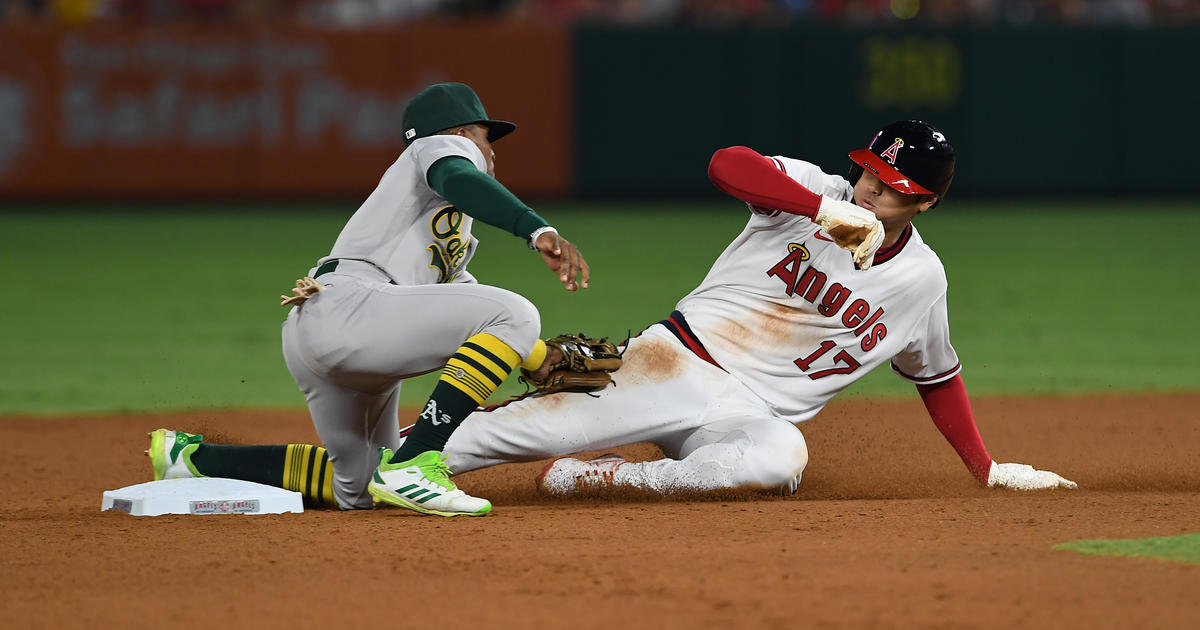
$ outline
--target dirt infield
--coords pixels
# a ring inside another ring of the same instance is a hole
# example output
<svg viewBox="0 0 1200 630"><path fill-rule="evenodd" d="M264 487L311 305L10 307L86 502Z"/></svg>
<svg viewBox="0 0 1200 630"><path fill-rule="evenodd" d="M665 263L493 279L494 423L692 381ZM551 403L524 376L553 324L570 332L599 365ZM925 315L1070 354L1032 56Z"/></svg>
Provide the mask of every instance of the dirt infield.
<svg viewBox="0 0 1200 630"><path fill-rule="evenodd" d="M0 584L5 628L111 627L226 628L369 627L664 628L1200 628L1200 566L1152 560L1085 556L1050 549L1057 543L1079 539L1163 536L1200 531L1200 394L1162 396L977 400L975 406L985 440L994 458L1046 467L1077 481L1081 489L1027 495L978 489L917 401L836 403L803 428L812 458L799 494L786 498L750 493L670 499L615 495L559 500L539 496L532 486L541 463L510 465L463 475L459 485L497 505L493 515L483 519L422 517L391 509L349 513L311 510L301 515L137 517L99 510L102 491L150 480L145 433L160 426L207 433L208 438L239 443L315 442L307 416L298 412L228 412L63 419L0 418L2 504L0 508ZM657 456L654 447L639 444L620 451L637 459Z"/></svg>

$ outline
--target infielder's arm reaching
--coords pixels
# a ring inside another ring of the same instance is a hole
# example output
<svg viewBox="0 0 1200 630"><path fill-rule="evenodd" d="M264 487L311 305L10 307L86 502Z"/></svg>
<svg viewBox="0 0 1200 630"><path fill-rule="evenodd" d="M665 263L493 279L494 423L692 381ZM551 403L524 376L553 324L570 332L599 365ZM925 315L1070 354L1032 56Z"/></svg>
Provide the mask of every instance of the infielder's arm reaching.
<svg viewBox="0 0 1200 630"><path fill-rule="evenodd" d="M427 174L427 180L431 188L468 215L530 241L530 247L538 251L546 265L556 272L567 290L574 291L581 287L587 289L590 278L590 269L575 245L563 237L540 216L521 201L495 178L495 154L487 137L487 128L480 123L453 128L445 133L466 137L478 146L487 160L488 173L481 172L466 158L455 156L443 158L432 165Z"/></svg>

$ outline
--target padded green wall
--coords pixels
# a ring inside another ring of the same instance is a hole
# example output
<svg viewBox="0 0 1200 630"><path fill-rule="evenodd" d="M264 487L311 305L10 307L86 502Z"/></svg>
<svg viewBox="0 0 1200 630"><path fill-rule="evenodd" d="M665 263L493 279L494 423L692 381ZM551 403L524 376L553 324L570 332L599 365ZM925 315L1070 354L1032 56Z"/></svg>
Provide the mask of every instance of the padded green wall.
<svg viewBox="0 0 1200 630"><path fill-rule="evenodd" d="M624 29L584 26L575 32L576 192L582 196L649 196L694 195L713 191L705 176L706 160L720 147L736 144L815 161L829 171L844 172L848 150L864 145L876 129L896 118L923 118L944 130L961 156L952 195L1096 195L1200 192L1200 133L1192 119L1200 107L1200 29L910 29L861 30L807 27L736 29Z"/></svg>

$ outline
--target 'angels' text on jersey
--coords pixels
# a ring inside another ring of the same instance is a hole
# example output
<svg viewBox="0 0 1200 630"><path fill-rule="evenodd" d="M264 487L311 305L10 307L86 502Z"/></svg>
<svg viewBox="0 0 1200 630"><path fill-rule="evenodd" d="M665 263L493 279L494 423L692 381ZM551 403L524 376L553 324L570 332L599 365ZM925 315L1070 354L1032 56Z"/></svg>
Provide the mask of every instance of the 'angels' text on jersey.
<svg viewBox="0 0 1200 630"><path fill-rule="evenodd" d="M801 267L811 256L807 248L800 244L789 243L787 255L767 271L767 275L776 277L782 281L787 295L792 296L799 294L802 298L815 305L817 313L830 318L839 316L843 326L854 330L855 337L862 336L858 344L863 352L870 352L887 334L887 326L880 319L885 312L883 308L872 308L871 304L863 298L854 298L853 290L839 282L829 282L829 275L812 266ZM860 363L845 350L834 355L835 362L843 363L844 367L821 370L809 373L809 378L816 379L839 373L850 373L860 367ZM810 354L797 358L794 362L802 371L809 372L812 363L835 347L833 341L824 341Z"/></svg>

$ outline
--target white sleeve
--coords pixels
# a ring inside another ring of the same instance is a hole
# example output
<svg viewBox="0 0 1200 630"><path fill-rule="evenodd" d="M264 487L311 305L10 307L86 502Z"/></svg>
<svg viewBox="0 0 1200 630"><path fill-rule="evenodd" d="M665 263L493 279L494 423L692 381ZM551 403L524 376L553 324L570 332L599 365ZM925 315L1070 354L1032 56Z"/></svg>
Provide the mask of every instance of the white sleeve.
<svg viewBox="0 0 1200 630"><path fill-rule="evenodd" d="M430 167L440 159L451 156L458 156L466 158L472 162L478 170L486 173L487 169L485 158L479 148L470 140L464 137L455 135L436 135L416 140L407 150L414 151L414 159L422 174L427 174Z"/></svg>
<svg viewBox="0 0 1200 630"><path fill-rule="evenodd" d="M955 351L950 342L946 297L943 291L915 327L912 339L904 349L891 360L891 367L900 377L917 384L935 384L952 378L961 371L961 364Z"/></svg>
<svg viewBox="0 0 1200 630"><path fill-rule="evenodd" d="M774 161L784 173L814 193L840 200L850 200L853 195L853 188L847 180L837 175L832 175L824 172L814 164L801 160L779 156L771 156L770 159Z"/></svg>

